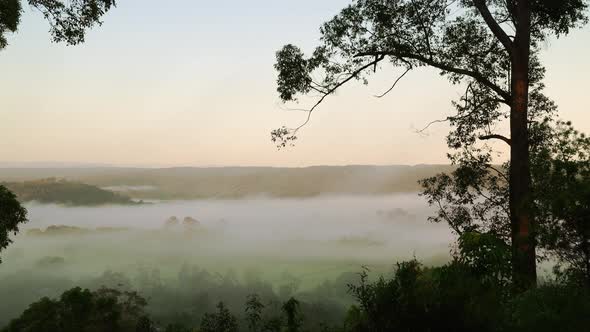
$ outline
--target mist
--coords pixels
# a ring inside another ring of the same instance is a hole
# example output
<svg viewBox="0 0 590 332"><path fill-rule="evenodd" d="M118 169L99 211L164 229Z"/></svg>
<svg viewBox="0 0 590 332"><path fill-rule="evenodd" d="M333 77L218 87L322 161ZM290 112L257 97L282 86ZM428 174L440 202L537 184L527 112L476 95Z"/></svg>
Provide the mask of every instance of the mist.
<svg viewBox="0 0 590 332"><path fill-rule="evenodd" d="M72 285L124 287L150 292L144 281L155 276L160 287L178 285L182 271L205 271L220 283L229 278L237 285L248 288L253 279L278 293L303 293L314 290L331 280L352 279L364 265L379 273L388 273L395 262L415 257L434 265L448 260L453 236L446 225L429 223L426 218L434 212L418 194L396 194L383 196L324 196L302 199L280 199L261 197L233 200L157 201L148 204L93 207L71 207L33 203L27 204L30 219L3 255L3 262L0 266L0 298L10 299L2 304L0 320L5 321L24 309L33 300L41 296L55 296ZM340 292L331 299L326 297L321 300L346 301L343 281ZM19 296L12 295L15 289L20 290ZM52 227L56 225L73 227Z"/></svg>
<svg viewBox="0 0 590 332"><path fill-rule="evenodd" d="M198 222L198 227L187 233L183 231L183 226L168 227L166 232L151 232L151 235L191 235L184 240L166 243L166 239L155 237L153 244L160 242L167 245L167 250L180 250L180 256L190 257L196 254L207 256L227 256L270 255L275 257L352 259L389 259L414 255L424 258L435 255L448 246L451 236L447 226L429 223L426 218L433 213L423 199L414 194L399 194L386 196L325 196L309 199L273 199L265 197L236 200L215 200L156 202L140 206L70 207L52 205L28 204L30 222L25 225L23 233L32 228L45 228L52 225L63 225L94 229L100 227L126 228L148 234L152 231L166 230L165 223L170 217L176 217L181 225L184 218L189 217ZM13 249L28 247L29 236L17 239ZM369 244L365 246L356 240L366 239ZM348 240L359 243L339 246ZM355 246L353 251L348 250L350 246ZM280 251L270 249L283 247ZM287 250L295 246L298 250Z"/></svg>

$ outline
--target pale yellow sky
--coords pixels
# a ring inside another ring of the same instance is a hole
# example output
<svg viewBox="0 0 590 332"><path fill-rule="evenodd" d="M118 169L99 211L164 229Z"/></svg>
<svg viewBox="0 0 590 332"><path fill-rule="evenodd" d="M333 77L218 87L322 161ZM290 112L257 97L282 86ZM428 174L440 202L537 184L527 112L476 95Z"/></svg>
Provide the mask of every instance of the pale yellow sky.
<svg viewBox="0 0 590 332"><path fill-rule="evenodd" d="M311 49L318 37L318 26L349 2L345 0L331 0L319 5L311 0L299 2L254 1L251 15L241 15L244 10L237 2L225 1L225 5L234 4L233 10L199 1L180 0L175 10L155 10L159 2L132 0L123 2L107 17L103 26L89 34L86 44L75 48L51 44L42 17L26 13L20 31L10 39L11 46L0 53L0 161L36 162L41 161L102 163L122 165L183 166L238 165L303 166L309 165L446 163L445 125L431 126L427 136L417 134L416 130L432 120L445 117L452 111L450 101L461 93L431 70L414 71L386 98L378 99L371 96L386 90L395 72L387 70L376 76L369 86L353 85L332 96L314 115L311 124L302 131L296 148L278 151L270 141L270 131L283 125L294 126L304 120L304 113L282 111L275 89L274 53L282 44L292 42ZM548 93L560 104L562 117L572 121L581 131L590 132L588 90L589 82L590 32L588 28L564 39L550 42L545 53ZM309 13L299 9L308 5ZM187 6L180 14L177 8Z"/></svg>

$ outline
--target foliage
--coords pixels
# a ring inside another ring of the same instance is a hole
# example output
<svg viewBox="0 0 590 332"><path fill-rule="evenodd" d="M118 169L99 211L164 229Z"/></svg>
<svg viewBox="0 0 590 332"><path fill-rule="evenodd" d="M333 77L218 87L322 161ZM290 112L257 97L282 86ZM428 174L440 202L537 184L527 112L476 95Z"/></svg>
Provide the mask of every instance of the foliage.
<svg viewBox="0 0 590 332"><path fill-rule="evenodd" d="M366 270L361 275L360 284L350 286L351 292L357 299L359 306L350 311L346 325L353 331L390 331L407 330L411 327L411 331L493 331L497 325L495 321L498 317L500 308L501 292L490 283L477 279L468 267L458 261L440 268L425 268L415 260L398 264L394 275L390 280L383 277L372 283L368 281L368 274Z"/></svg>
<svg viewBox="0 0 590 332"><path fill-rule="evenodd" d="M249 331L254 332L259 332L262 318L262 310L264 309L264 305L261 302L260 297L256 294L248 295L245 309L246 319Z"/></svg>
<svg viewBox="0 0 590 332"><path fill-rule="evenodd" d="M104 288L93 292L77 287L63 293L58 300L50 299L46 297L30 305L19 318L12 320L8 326L1 331L6 332L33 331L56 332L95 332L104 331L121 332L150 331L144 329L149 322L145 320L144 308L147 304L146 300L134 292L124 292Z"/></svg>
<svg viewBox="0 0 590 332"><path fill-rule="evenodd" d="M300 305L299 301L292 297L283 304L282 309L286 317L286 332L298 332L300 328L303 318L300 311Z"/></svg>
<svg viewBox="0 0 590 332"><path fill-rule="evenodd" d="M193 331L191 329L180 324L169 324L164 331L165 332L189 332Z"/></svg>
<svg viewBox="0 0 590 332"><path fill-rule="evenodd" d="M508 305L507 323L509 331L529 331L548 332L553 331L574 332L587 330L590 325L590 315L586 314L590 311L590 289L570 284L555 284L551 283L525 293L511 300Z"/></svg>
<svg viewBox="0 0 590 332"><path fill-rule="evenodd" d="M320 28L321 39L311 56L306 57L300 48L290 43L277 52L275 68L278 72L277 89L283 101L296 101L298 96L316 92L322 97L307 111L312 112L326 97L351 80L361 80L366 83L368 75L386 62L393 66L402 68L402 74L393 85L411 69L426 66L433 67L454 84L465 83L467 87L462 109L472 112L463 112L449 118L450 122L462 122L456 126L456 131L466 133L490 128L488 124L506 113L499 108L504 104L508 104L511 91L506 86L509 76L512 51L508 45L514 43L502 28L516 30L518 20L515 3L500 1L406 0L356 0ZM548 0L531 1L531 21L532 48L530 78L531 85L538 83L544 72L537 59L538 45L551 35L564 36L571 29L587 23L586 10L587 2L583 0L555 1ZM272 132L273 141L281 147L291 144L299 128L293 130L283 127Z"/></svg>
<svg viewBox="0 0 590 332"><path fill-rule="evenodd" d="M486 198L486 191L474 195L459 188L459 197L450 197L455 206L440 206L440 210L449 209L452 214L447 220L454 219L465 225L472 223L473 213L481 214L476 218L505 229L478 231L502 238L506 236L500 232L507 229L510 237L512 272L515 289L524 290L537 284L535 216L531 189L530 140L534 133L530 129L537 104L552 104L542 95L544 71L539 59L540 46L552 35L560 36L568 33L570 29L587 23L587 0L554 1L550 0L512 1L461 0L356 0L321 27L321 43L307 59L297 46L289 44L277 52L278 91L283 102L296 101L299 94L317 93L321 96L307 111L307 117L301 126L290 129L283 127L271 132L271 138L279 148L293 144L299 130L309 122L312 112L330 95L342 86L353 80L368 82L368 76L384 63L403 70L385 95L412 69L426 66L436 69L452 83L466 86L462 97L454 103L457 114L446 118L453 129L447 138L448 147L459 152L450 159L477 161L481 166L491 163L491 149L487 146L479 147L474 144L481 140L499 139L510 146L510 171L506 177L509 227L489 220L489 215L504 218L495 209L503 203L484 199L481 205L480 197ZM488 167L467 167L480 181L487 181ZM510 122L510 136L495 132L502 122ZM454 182L447 178L439 181Z"/></svg>
<svg viewBox="0 0 590 332"><path fill-rule="evenodd" d="M373 282L368 282L368 274L364 270L359 285L351 285L351 290L358 300L358 306L351 307L343 329L337 331L357 332L372 331L577 331L586 330L590 323L588 315L584 314L590 309L590 288L584 287L561 280L556 280L515 296L506 285L490 282L489 278L484 278L470 267L458 261L436 268L425 268L415 261L399 263L392 279L381 277Z"/></svg>
<svg viewBox="0 0 590 332"><path fill-rule="evenodd" d="M543 102L536 109L536 121L531 124L531 168L533 187L533 201L537 222L536 232L538 245L544 254L541 258L558 259L559 263L580 272L581 279L590 284L590 207L587 203L590 199L590 139L574 129L571 123L540 116L554 114L555 106L549 102ZM430 204L437 207L437 214L429 219L434 222L447 222L459 236L459 257L465 262L494 274L500 279L507 279L508 267L502 261L509 262L510 221L506 181L509 165L495 166L490 161L492 151L480 152L476 158L474 149L465 149L454 159L459 168L450 174L442 174L420 181L424 188L422 194L426 196Z"/></svg>
<svg viewBox="0 0 590 332"><path fill-rule="evenodd" d="M490 169L490 155L480 155L479 158L467 158L461 159L457 169L449 174L443 173L420 181L423 187L422 195L426 197L429 204L437 208L436 215L428 219L433 222L446 222L455 233L460 236L466 233L482 233L492 234L501 239L508 241L510 236L510 227L509 214L507 210L508 200L508 194L504 179L504 173L496 173Z"/></svg>
<svg viewBox="0 0 590 332"><path fill-rule="evenodd" d="M245 313L254 312L256 327L252 328L246 314L244 326L222 302L218 303L216 312L205 314L198 329L190 329L191 324L175 323L163 325L145 314L146 301L136 293L103 289L94 292L75 288L64 293L58 301L44 298L34 303L18 318L12 321L2 332L23 331L90 331L94 332L131 331L199 332L248 331L277 332L301 331L316 332L339 332L440 331L444 332L479 331L583 331L590 323L587 313L590 308L590 288L560 277L538 287L516 295L510 291L509 285L498 283L459 259L439 267L426 267L415 260L398 263L391 277L382 276L370 281L369 271L365 268L360 274L360 280L349 285L349 290L356 300L356 304L349 306L348 315L338 322L324 321L313 325L301 314L310 303L293 298L281 303L263 305L258 295L246 296Z"/></svg>
<svg viewBox="0 0 590 332"><path fill-rule="evenodd" d="M538 213L544 219L539 231L539 242L552 254L568 267L578 272L587 285L590 285L590 138L574 129L571 123L559 121L552 125L547 120L544 125L546 143L538 149L534 155L533 162L533 172L537 189L535 195Z"/></svg>
<svg viewBox="0 0 590 332"><path fill-rule="evenodd" d="M152 320L147 316L143 316L138 319L136 326L135 332L156 332L157 328Z"/></svg>
<svg viewBox="0 0 590 332"><path fill-rule="evenodd" d="M15 32L20 22L20 16L22 9L21 0L4 0L0 2L0 49L4 48L8 44L5 34L8 32Z"/></svg>
<svg viewBox="0 0 590 332"><path fill-rule="evenodd" d="M233 316L223 303L224 302L219 302L217 306L217 313L209 313L204 316L201 322L200 332L238 332L238 327L237 318Z"/></svg>
<svg viewBox="0 0 590 332"><path fill-rule="evenodd" d="M497 285L507 286L510 281L511 272L510 257L510 248L503 240L492 234L488 233L469 232L461 235L458 242L458 251L456 254L456 259L463 264L470 267L473 274L484 280L491 282Z"/></svg>
<svg viewBox="0 0 590 332"><path fill-rule="evenodd" d="M11 233L16 235L18 233L20 224L27 222L27 211L20 203L17 199L16 195L10 191L5 186L0 185L0 252L8 247L12 241L9 237ZM0 264L1 262L1 256L0 258Z"/></svg>
<svg viewBox="0 0 590 332"><path fill-rule="evenodd" d="M74 45L84 42L85 36L85 32L96 25L101 25L101 17L115 5L115 0L28 0L29 5L40 12L50 24L50 32L54 42L64 42L70 45ZM22 0L0 0L0 50L7 46L6 32L16 32L19 25L22 12Z"/></svg>
<svg viewBox="0 0 590 332"><path fill-rule="evenodd" d="M263 322L262 331L265 332L281 332L283 327L283 322L281 318L279 317L272 317L268 319L267 319Z"/></svg>

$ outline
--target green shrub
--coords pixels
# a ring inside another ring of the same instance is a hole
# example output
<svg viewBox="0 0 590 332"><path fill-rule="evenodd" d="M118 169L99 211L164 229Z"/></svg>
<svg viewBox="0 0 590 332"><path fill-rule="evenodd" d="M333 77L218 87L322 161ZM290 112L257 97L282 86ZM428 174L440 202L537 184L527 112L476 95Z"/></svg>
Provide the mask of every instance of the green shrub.
<svg viewBox="0 0 590 332"><path fill-rule="evenodd" d="M555 284L548 284L529 291L512 299L507 307L507 319L509 320L510 330L517 331L554 332L554 331L567 332L578 332L590 330L590 290L573 285Z"/></svg>

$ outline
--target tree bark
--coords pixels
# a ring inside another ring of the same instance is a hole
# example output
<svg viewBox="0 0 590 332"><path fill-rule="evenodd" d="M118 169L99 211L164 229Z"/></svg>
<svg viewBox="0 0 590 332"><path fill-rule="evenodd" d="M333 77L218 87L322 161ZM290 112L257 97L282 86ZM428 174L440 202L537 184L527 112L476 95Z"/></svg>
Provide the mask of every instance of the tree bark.
<svg viewBox="0 0 590 332"><path fill-rule="evenodd" d="M509 181L509 204L511 220L513 281L517 291L521 291L535 287L537 281L535 243L535 225L531 210L532 205L530 164L529 159L528 108L529 86L530 40L530 5L528 0L521 0L517 2L516 11L517 23L512 55L511 99L510 125L511 137L511 157Z"/></svg>

